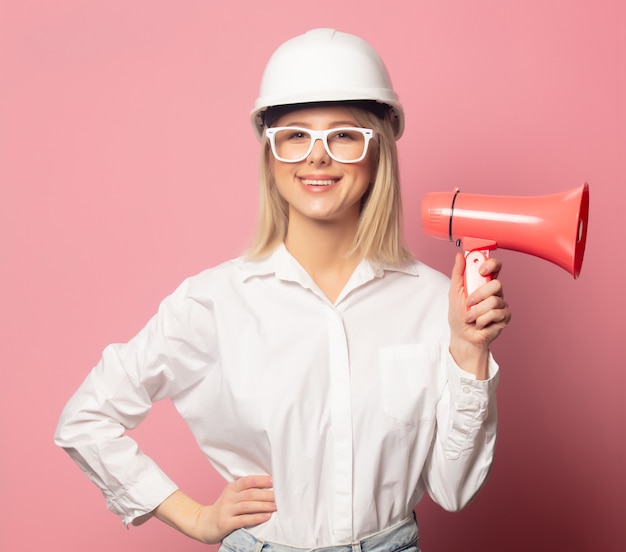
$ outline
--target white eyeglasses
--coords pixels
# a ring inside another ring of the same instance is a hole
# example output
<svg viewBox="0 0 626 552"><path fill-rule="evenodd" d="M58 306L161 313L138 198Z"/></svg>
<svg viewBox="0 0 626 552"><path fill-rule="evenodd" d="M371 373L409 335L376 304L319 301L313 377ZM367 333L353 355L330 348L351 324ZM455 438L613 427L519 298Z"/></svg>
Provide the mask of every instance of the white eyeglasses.
<svg viewBox="0 0 626 552"><path fill-rule="evenodd" d="M343 163L355 163L361 161L365 158L370 140L376 136L372 129L353 127L332 128L327 130L314 130L296 127L268 127L265 132L269 140L274 157L281 162L293 163L302 161L310 155L317 140L321 140L327 153L333 160Z"/></svg>

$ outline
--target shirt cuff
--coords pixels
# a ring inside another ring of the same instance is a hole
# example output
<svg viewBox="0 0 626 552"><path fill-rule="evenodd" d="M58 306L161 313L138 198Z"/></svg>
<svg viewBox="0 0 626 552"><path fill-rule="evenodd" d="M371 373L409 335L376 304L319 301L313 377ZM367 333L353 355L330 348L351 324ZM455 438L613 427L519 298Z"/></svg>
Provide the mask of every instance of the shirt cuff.
<svg viewBox="0 0 626 552"><path fill-rule="evenodd" d="M174 492L178 490L178 486L159 469L142 476L141 480L126 488L124 492L114 496L107 496L107 506L111 511L119 516L127 527L139 518L143 518L142 523L147 520L146 516L150 513Z"/></svg>
<svg viewBox="0 0 626 552"><path fill-rule="evenodd" d="M475 446L474 442L483 429L490 433L495 430L494 424L496 419L495 406L495 397L499 376L499 367L490 353L488 371L489 377L485 380L478 380L474 375L463 370L454 362L452 355L448 353L447 365L450 405L450 414L448 430L446 434L444 451L448 459L455 459L465 452L473 450Z"/></svg>

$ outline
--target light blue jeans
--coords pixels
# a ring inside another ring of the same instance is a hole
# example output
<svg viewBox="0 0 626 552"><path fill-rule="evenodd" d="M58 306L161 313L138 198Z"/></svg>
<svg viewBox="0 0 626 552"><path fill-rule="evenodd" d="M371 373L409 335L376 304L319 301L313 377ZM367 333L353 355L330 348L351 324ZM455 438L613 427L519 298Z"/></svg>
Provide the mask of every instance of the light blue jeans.
<svg viewBox="0 0 626 552"><path fill-rule="evenodd" d="M218 552L349 552L420 552L418 545L418 528L415 518L411 517L398 524L355 543L312 549L306 549L268 542L258 540L246 530L242 529L237 530L225 537Z"/></svg>

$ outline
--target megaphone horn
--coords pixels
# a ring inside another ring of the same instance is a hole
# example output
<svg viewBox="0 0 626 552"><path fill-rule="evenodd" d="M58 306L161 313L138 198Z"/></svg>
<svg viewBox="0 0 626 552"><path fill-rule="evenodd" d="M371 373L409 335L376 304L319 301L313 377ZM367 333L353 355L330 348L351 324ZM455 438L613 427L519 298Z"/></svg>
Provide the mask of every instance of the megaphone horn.
<svg viewBox="0 0 626 552"><path fill-rule="evenodd" d="M425 233L436 238L450 240L462 246L466 253L466 288L468 295L485 280L478 274L478 268L489 255L489 251L500 247L533 255L556 264L578 278L582 265L586 241L589 206L589 185L585 183L579 187L562 193L539 196L498 196L461 193L458 189L452 192L438 192L426 194L422 202L422 225Z"/></svg>

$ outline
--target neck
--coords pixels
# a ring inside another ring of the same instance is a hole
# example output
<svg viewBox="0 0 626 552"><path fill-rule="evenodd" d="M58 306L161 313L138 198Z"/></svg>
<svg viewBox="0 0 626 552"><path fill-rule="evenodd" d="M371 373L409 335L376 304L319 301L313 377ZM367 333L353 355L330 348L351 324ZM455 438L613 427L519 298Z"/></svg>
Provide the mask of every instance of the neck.
<svg viewBox="0 0 626 552"><path fill-rule="evenodd" d="M354 271L361 258L359 254L351 251L356 233L356 225L352 220L349 224L345 221L337 222L307 220L295 220L291 217L284 245L310 275L316 283L333 303Z"/></svg>
<svg viewBox="0 0 626 552"><path fill-rule="evenodd" d="M290 253L306 268L319 269L345 264L346 260L356 256L349 253L352 248L356 232L356 224L352 222L338 221L340 222L318 221L309 219L299 220L295 217L291 217L288 228L285 244Z"/></svg>

